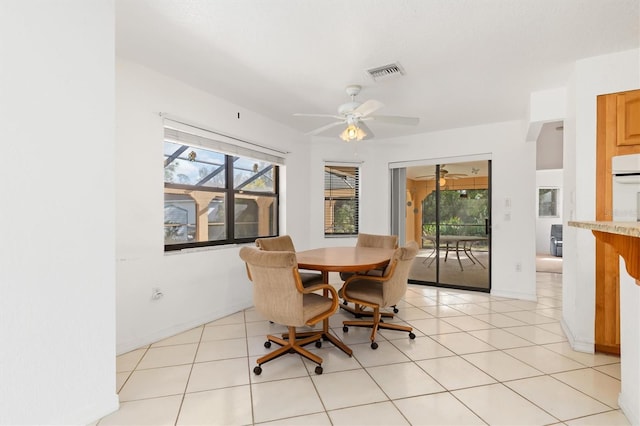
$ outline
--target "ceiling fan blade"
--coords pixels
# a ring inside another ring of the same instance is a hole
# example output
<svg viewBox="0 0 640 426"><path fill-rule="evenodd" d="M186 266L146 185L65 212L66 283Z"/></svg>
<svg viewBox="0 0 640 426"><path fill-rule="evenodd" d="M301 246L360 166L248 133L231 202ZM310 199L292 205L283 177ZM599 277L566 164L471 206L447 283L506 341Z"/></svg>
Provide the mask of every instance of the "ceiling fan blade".
<svg viewBox="0 0 640 426"><path fill-rule="evenodd" d="M366 133L366 137L365 135L364 140L366 140L374 138L374 135L370 128L363 122L359 121L357 125Z"/></svg>
<svg viewBox="0 0 640 426"><path fill-rule="evenodd" d="M403 125L418 125L420 120L418 117L391 116L381 115L375 115L367 117L370 121L375 121L383 123Z"/></svg>
<svg viewBox="0 0 640 426"><path fill-rule="evenodd" d="M365 117L371 114L385 105L376 100L368 100L356 108L353 112L353 114L359 117Z"/></svg>
<svg viewBox="0 0 640 426"><path fill-rule="evenodd" d="M326 125L306 133L308 135L317 135L329 129L339 125L343 125L345 122L345 120L340 120L342 121L337 121Z"/></svg>
<svg viewBox="0 0 640 426"><path fill-rule="evenodd" d="M336 115L330 114L325 114L305 113L296 113L292 114L295 116L306 117L315 117L332 118L341 120L345 118L344 117Z"/></svg>

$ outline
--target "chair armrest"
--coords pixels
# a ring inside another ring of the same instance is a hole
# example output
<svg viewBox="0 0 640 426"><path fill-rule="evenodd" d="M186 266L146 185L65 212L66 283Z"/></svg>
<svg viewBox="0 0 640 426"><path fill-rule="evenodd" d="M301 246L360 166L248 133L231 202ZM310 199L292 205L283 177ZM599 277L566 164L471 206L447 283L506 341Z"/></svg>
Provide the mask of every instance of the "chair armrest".
<svg viewBox="0 0 640 426"><path fill-rule="evenodd" d="M316 323L327 318L333 314L338 308L339 298L337 292L334 287L328 284L317 284L303 289L302 293L305 294L313 293L319 290L327 290L331 295L332 304L329 310L316 316L312 318L307 321L307 325L311 325Z"/></svg>

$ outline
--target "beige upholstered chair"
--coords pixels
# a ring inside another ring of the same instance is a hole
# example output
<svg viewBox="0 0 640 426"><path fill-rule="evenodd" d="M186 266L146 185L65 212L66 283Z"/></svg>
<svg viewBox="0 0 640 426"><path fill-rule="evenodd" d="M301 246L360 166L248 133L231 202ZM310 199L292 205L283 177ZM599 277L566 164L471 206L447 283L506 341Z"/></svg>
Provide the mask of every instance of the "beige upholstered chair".
<svg viewBox="0 0 640 426"><path fill-rule="evenodd" d="M356 247L364 247L379 248L394 249L398 247L398 238L394 235L380 235L359 233L357 240ZM364 316L371 316L373 312L364 309L356 303L353 308L346 306L349 304L345 299L343 309L353 314L357 318ZM361 275L382 276L384 269L375 269L373 270L358 272ZM341 272L339 277L344 281L354 274ZM394 317L389 313L385 313L384 316ZM394 313L398 312L397 308L393 306Z"/></svg>
<svg viewBox="0 0 640 426"><path fill-rule="evenodd" d="M381 328L408 332L411 339L416 338L411 327L390 323L381 322L380 308L392 306L398 303L406 292L408 275L412 262L418 252L418 244L414 242L409 242L406 247L397 248L389 264L381 277L355 274L346 280L341 290L342 297L347 301L373 309L373 315L371 320L356 320L343 322L343 331L348 332L348 326L372 327L371 339L371 349L376 349L378 345L375 340L377 330Z"/></svg>
<svg viewBox="0 0 640 426"><path fill-rule="evenodd" d="M251 247L241 247L240 257L245 262L249 278L253 283L253 297L256 310L267 319L288 326L288 340L268 334L264 347L269 348L272 342L279 344L281 347L258 359L257 364L253 371L258 376L262 371L261 365L275 358L290 352L297 353L318 364L315 370L316 374L322 374L322 358L306 350L303 346L315 341L317 347L321 347L322 331L300 340L296 339L295 327L311 326L327 318L337 310L338 302L337 291L327 283L303 288L297 268L295 253L288 251L264 251ZM331 298L313 293L319 290L326 290L331 294Z"/></svg>
<svg viewBox="0 0 640 426"><path fill-rule="evenodd" d="M283 235L283 236L255 239L256 246L262 250L269 251L286 251L295 252L295 248L292 240L289 235ZM303 286L307 287L323 283L323 278L322 273L318 272L303 271L299 271L300 276Z"/></svg>

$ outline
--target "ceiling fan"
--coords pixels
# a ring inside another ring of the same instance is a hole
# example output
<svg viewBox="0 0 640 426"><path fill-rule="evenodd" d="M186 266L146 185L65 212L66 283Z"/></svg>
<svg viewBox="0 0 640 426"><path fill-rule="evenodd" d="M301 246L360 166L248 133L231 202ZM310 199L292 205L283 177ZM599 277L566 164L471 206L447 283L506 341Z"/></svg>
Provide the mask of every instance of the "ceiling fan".
<svg viewBox="0 0 640 426"><path fill-rule="evenodd" d="M446 165L442 165L439 170L439 174L440 186L444 186L446 182L446 179L459 179L457 178L468 176L467 174L457 173L449 173L449 171L445 169ZM418 176L414 179L419 180L417 179L431 180L435 179L435 174L431 174L433 175L428 175Z"/></svg>
<svg viewBox="0 0 640 426"><path fill-rule="evenodd" d="M363 103L354 100L361 90L361 86L357 85L351 85L346 88L346 93L351 98L350 102L343 104L338 107L338 114L321 114L295 113L294 116L315 117L325 117L337 120L307 133L308 135L317 135L327 130L337 126L346 125L339 137L345 141L349 141L367 139L373 138L373 133L368 127L365 122L370 121L390 124L409 125L417 125L420 119L416 117L392 116L384 115L374 115L373 113L384 106L380 101L374 100L368 100Z"/></svg>

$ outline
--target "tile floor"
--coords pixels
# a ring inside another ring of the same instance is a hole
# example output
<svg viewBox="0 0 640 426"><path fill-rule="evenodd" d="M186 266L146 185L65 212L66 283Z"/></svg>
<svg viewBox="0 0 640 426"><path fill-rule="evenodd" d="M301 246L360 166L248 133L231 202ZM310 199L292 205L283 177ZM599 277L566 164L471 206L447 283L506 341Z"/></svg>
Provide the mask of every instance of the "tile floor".
<svg viewBox="0 0 640 426"><path fill-rule="evenodd" d="M267 352L263 345L266 334L286 331L283 327L265 321L255 310L249 309L117 357L117 384L121 405L118 411L98 421L98 425L428 425L542 425L546 424L587 425L629 425L616 404L621 382L619 357L574 352L567 343L559 323L561 315L561 274L537 273L538 302L504 299L487 294L411 285L394 321L410 323L417 337L412 341L402 332L384 331L378 336L379 348L374 351L369 347L369 329L351 328L343 334L341 321L350 317L340 312L331 318L331 327L355 352L350 358L327 342L318 350L313 344L307 347L324 358L322 376L314 373L315 365L296 355L287 355L263 365L263 372L259 377L252 373L256 358Z"/></svg>

